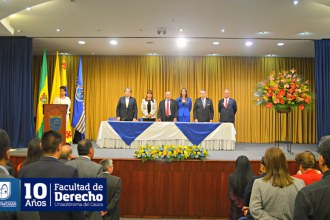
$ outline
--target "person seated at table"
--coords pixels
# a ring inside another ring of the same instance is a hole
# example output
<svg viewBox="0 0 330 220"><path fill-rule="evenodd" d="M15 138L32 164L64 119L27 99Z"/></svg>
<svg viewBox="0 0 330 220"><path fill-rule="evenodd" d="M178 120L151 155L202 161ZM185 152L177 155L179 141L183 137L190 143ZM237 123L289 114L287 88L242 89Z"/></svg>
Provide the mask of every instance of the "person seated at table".
<svg viewBox="0 0 330 220"><path fill-rule="evenodd" d="M313 183L322 179L323 175L320 171L315 169L315 157L313 153L309 151L305 151L296 155L295 159L297 164L299 165L299 172L295 175L292 176L301 179L305 182L305 185L309 185Z"/></svg>
<svg viewBox="0 0 330 220"><path fill-rule="evenodd" d="M201 91L200 89L200 98L197 98L195 102L193 111L194 115L194 121L197 122L213 122L214 114L214 110L213 103L211 99L207 98L206 90L202 89Z"/></svg>
<svg viewBox="0 0 330 220"><path fill-rule="evenodd" d="M172 121L176 122L178 116L177 105L176 101L173 99L171 99L171 93L172 92L168 91L164 94L166 98L160 102L158 110L158 121Z"/></svg>
<svg viewBox="0 0 330 220"><path fill-rule="evenodd" d="M141 110L143 114L143 121L155 121L156 117L157 105L156 99L153 98L153 94L152 90L148 90L145 98L146 99L142 99L141 108Z"/></svg>
<svg viewBox="0 0 330 220"><path fill-rule="evenodd" d="M188 97L187 89L186 88L182 88L180 93L180 97L176 99L177 104L178 108L178 121L181 122L190 122L190 112L192 108L192 102L191 98Z"/></svg>
<svg viewBox="0 0 330 220"><path fill-rule="evenodd" d="M137 121L138 110L136 100L135 98L131 97L132 90L130 88L126 88L124 92L125 92L125 96L121 97L120 98L117 105L116 112L116 120L119 121Z"/></svg>

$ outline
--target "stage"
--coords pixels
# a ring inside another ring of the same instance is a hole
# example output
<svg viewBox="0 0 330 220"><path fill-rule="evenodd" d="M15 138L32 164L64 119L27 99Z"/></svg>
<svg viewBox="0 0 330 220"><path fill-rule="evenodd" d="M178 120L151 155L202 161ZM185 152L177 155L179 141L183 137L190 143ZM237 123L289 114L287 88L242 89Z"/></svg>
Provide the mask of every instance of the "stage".
<svg viewBox="0 0 330 220"><path fill-rule="evenodd" d="M208 160L236 160L237 156L243 155L247 156L251 160L259 160L264 155L265 151L268 147L276 146L273 144L237 143L236 144L236 149L233 151L226 151L222 150L218 151L209 151L210 157L209 155ZM135 149L119 149L103 148L99 148L94 140L93 143L95 149L95 153L94 158L113 158L117 159L129 158L133 158L133 156ZM295 154L307 150L313 152L316 156L317 159L319 155L316 153L317 145L315 144L292 144L292 154L288 153L285 144L284 144L279 147L286 153L287 160L294 160ZM12 156L25 156L27 151L25 147L20 149L14 149L10 152ZM73 144L73 157L78 157L77 151L76 144Z"/></svg>

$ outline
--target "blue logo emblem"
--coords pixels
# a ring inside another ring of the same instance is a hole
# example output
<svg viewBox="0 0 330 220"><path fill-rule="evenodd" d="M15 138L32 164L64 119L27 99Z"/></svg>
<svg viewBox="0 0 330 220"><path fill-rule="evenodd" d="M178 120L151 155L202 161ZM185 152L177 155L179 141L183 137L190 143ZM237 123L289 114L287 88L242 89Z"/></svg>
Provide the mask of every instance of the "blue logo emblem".
<svg viewBox="0 0 330 220"><path fill-rule="evenodd" d="M79 85L76 89L75 95L75 99L80 102L83 102L83 88L80 86Z"/></svg>
<svg viewBox="0 0 330 220"><path fill-rule="evenodd" d="M56 130L56 131L60 130L62 123L62 118L59 116L50 116L50 129L52 130Z"/></svg>

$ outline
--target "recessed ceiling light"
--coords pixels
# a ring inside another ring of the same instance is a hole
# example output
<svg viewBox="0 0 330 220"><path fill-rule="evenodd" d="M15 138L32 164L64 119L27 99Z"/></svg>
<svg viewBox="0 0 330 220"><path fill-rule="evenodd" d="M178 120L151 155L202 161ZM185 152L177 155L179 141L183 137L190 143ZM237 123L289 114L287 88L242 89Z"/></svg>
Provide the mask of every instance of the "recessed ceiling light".
<svg viewBox="0 0 330 220"><path fill-rule="evenodd" d="M265 56L269 57L273 57L277 55L273 54L268 54Z"/></svg>
<svg viewBox="0 0 330 220"><path fill-rule="evenodd" d="M283 42L279 42L278 44L277 42L277 46L284 46L284 43Z"/></svg>
<svg viewBox="0 0 330 220"><path fill-rule="evenodd" d="M298 0L294 0L293 3L294 5L298 5L299 1Z"/></svg>
<svg viewBox="0 0 330 220"><path fill-rule="evenodd" d="M22 31L19 29L17 29L17 32L20 33Z"/></svg>
<svg viewBox="0 0 330 220"><path fill-rule="evenodd" d="M187 42L188 41L184 38L179 38L178 40L177 38L177 43L178 47L185 47Z"/></svg>
<svg viewBox="0 0 330 220"><path fill-rule="evenodd" d="M147 55L154 56L158 55L159 54L155 53L150 52L152 53L147 53Z"/></svg>
<svg viewBox="0 0 330 220"><path fill-rule="evenodd" d="M31 11L33 9L31 7L27 7L26 10Z"/></svg>
<svg viewBox="0 0 330 220"><path fill-rule="evenodd" d="M258 33L258 34L263 35L265 35L269 33L266 31L261 31L259 32Z"/></svg>
<svg viewBox="0 0 330 220"><path fill-rule="evenodd" d="M217 41L213 42L214 45L218 45L221 44Z"/></svg>
<svg viewBox="0 0 330 220"><path fill-rule="evenodd" d="M119 43L115 40L111 40L110 43L112 45L117 45Z"/></svg>
<svg viewBox="0 0 330 220"><path fill-rule="evenodd" d="M181 32L183 32L183 29L181 28L178 30Z"/></svg>
<svg viewBox="0 0 330 220"><path fill-rule="evenodd" d="M244 43L246 44L245 45L248 47L252 46L253 44L253 42L249 41L248 41Z"/></svg>
<svg viewBox="0 0 330 220"><path fill-rule="evenodd" d="M58 32L62 31L60 29L56 29L57 33Z"/></svg>
<svg viewBox="0 0 330 220"><path fill-rule="evenodd" d="M78 44L84 45L85 43L86 45L86 42L81 40L77 42L79 43Z"/></svg>
<svg viewBox="0 0 330 220"><path fill-rule="evenodd" d="M303 32L299 33L299 35L305 36L311 34L308 32Z"/></svg>
<svg viewBox="0 0 330 220"><path fill-rule="evenodd" d="M222 33L226 31L225 30L223 27L221 30Z"/></svg>

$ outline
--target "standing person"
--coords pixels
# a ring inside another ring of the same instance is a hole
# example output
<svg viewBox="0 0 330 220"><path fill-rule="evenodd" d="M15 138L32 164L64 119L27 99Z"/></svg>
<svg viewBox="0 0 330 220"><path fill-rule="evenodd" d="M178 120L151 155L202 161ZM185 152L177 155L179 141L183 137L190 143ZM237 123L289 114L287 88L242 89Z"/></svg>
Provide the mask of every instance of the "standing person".
<svg viewBox="0 0 330 220"><path fill-rule="evenodd" d="M59 154L61 147L62 139L62 135L56 131L51 130L44 133L42 137L42 142L41 146L43 153L43 155L40 160L22 167L19 172L18 175L19 178L78 178L78 173L76 169L58 161ZM63 211L60 212L56 211L43 211L39 213L41 220L70 220L74 219L76 220L80 220L84 219L83 212L79 212Z"/></svg>
<svg viewBox="0 0 330 220"><path fill-rule="evenodd" d="M181 122L190 122L190 112L192 108L192 102L191 98L188 97L187 89L186 88L182 88L180 93L180 97L176 99L177 104L178 108L178 121Z"/></svg>
<svg viewBox="0 0 330 220"><path fill-rule="evenodd" d="M153 94L152 90L147 90L147 93L145 99L142 99L141 108L141 110L143 114L143 121L155 121L156 117L157 108L157 104L156 99L153 98Z"/></svg>
<svg viewBox="0 0 330 220"><path fill-rule="evenodd" d="M121 179L118 177L112 175L114 169L113 162L111 159L105 159L101 161L100 162L100 166L101 164L103 170L102 177L107 179L107 209L106 211L102 211L101 213L103 220L119 220L120 216L119 203L121 195Z"/></svg>
<svg viewBox="0 0 330 220"><path fill-rule="evenodd" d="M67 106L66 123L68 123L69 119L70 112L71 102L70 98L66 96L66 88L65 86L61 86L60 89L60 96L55 98L53 102L53 104L66 104Z"/></svg>
<svg viewBox="0 0 330 220"><path fill-rule="evenodd" d="M249 159L245 156L239 156L236 161L235 167L235 171L231 174L229 175L228 180L228 196L230 200L230 212L229 219L234 220L239 219L237 218L243 217L243 210L242 212L243 204L243 200L245 187L246 187L253 174Z"/></svg>
<svg viewBox="0 0 330 220"><path fill-rule="evenodd" d="M230 92L228 91L230 90L226 89L224 91L224 98L220 100L219 101L218 106L218 110L220 114L220 122L228 122L235 123L235 115L237 111L237 105L235 100L229 97Z"/></svg>
<svg viewBox="0 0 330 220"><path fill-rule="evenodd" d="M290 176L286 158L282 150L275 147L267 148L264 158L267 172L265 177L255 180L253 186L250 201L250 205L249 209L252 216L256 219L272 219L291 220L293 216L294 204L295 199L298 192L305 185L303 181L299 179Z"/></svg>
<svg viewBox="0 0 330 220"><path fill-rule="evenodd" d="M316 219L314 220L323 219L329 219L330 213L329 205L330 201L330 136L322 138L318 150L320 154L319 162L319 166L323 174L323 178L319 181L305 187L299 191L295 201L293 220L301 220Z"/></svg>
<svg viewBox="0 0 330 220"><path fill-rule="evenodd" d="M117 105L116 112L116 120L119 121L137 121L138 110L136 100L134 97L131 97L132 90L130 88L126 88L125 91L125 96L121 97L120 98Z"/></svg>
<svg viewBox="0 0 330 220"><path fill-rule="evenodd" d="M172 121L176 122L178 116L177 105L176 101L173 99L171 99L171 93L172 92L168 91L164 94L166 98L160 102L158 110L158 121Z"/></svg>
<svg viewBox="0 0 330 220"><path fill-rule="evenodd" d="M315 157L313 153L309 151L305 151L296 155L295 159L297 164L299 165L299 172L295 175L292 176L303 180L304 181L306 186L311 184L322 179L323 176L320 171L315 169Z"/></svg>
<svg viewBox="0 0 330 220"><path fill-rule="evenodd" d="M193 111L194 115L194 121L197 122L213 122L214 114L214 110L213 103L211 99L207 98L206 90L202 89L201 91L200 89L200 98L197 98L195 102Z"/></svg>

